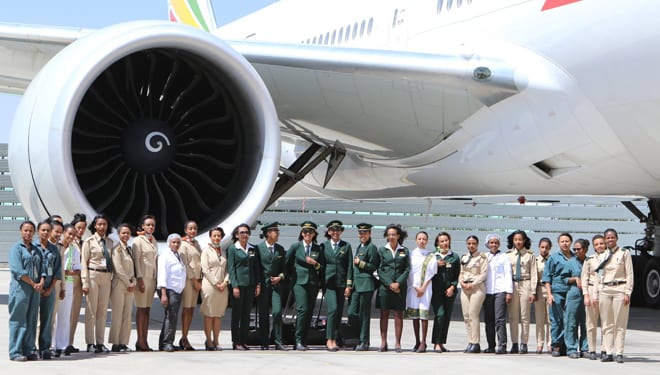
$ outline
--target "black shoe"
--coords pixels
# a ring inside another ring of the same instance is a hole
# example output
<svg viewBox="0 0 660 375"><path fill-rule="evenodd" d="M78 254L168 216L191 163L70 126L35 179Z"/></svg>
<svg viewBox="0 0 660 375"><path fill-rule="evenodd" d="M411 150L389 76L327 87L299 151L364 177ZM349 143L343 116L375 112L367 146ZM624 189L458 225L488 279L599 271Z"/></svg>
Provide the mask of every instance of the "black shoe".
<svg viewBox="0 0 660 375"><path fill-rule="evenodd" d="M520 354L527 354L528 352L528 348L527 344L520 344Z"/></svg>
<svg viewBox="0 0 660 375"><path fill-rule="evenodd" d="M355 347L355 351L367 351L369 350L368 345L363 344L365 343L360 343Z"/></svg>
<svg viewBox="0 0 660 375"><path fill-rule="evenodd" d="M398 353L402 353L403 351L404 350L400 347L395 347L395 352Z"/></svg>
<svg viewBox="0 0 660 375"><path fill-rule="evenodd" d="M592 360L596 360L597 358L596 352L590 352L589 355L589 359Z"/></svg>
<svg viewBox="0 0 660 375"><path fill-rule="evenodd" d="M420 353L426 353L427 349L426 345L422 346L420 345L415 352Z"/></svg>
<svg viewBox="0 0 660 375"><path fill-rule="evenodd" d="M85 350L89 353L94 353L96 349L94 344L87 344L87 350Z"/></svg>
<svg viewBox="0 0 660 375"><path fill-rule="evenodd" d="M507 352L505 347L504 346L500 346L495 352L495 354L506 354Z"/></svg>
<svg viewBox="0 0 660 375"><path fill-rule="evenodd" d="M67 346L64 350L63 352L64 356L70 356L72 352L73 347L71 346Z"/></svg>
<svg viewBox="0 0 660 375"><path fill-rule="evenodd" d="M384 347L379 347L378 352L387 352L388 350L388 348L386 344Z"/></svg>
<svg viewBox="0 0 660 375"><path fill-rule="evenodd" d="M510 352L512 354L518 354L519 352L519 348L517 343L513 343Z"/></svg>
<svg viewBox="0 0 660 375"><path fill-rule="evenodd" d="M262 350L268 350L269 348L269 346L267 345L261 345L260 348Z"/></svg>
<svg viewBox="0 0 660 375"><path fill-rule="evenodd" d="M445 344L440 344L440 348L441 352L448 352L448 348L447 350L446 347L443 345Z"/></svg>
<svg viewBox="0 0 660 375"><path fill-rule="evenodd" d="M483 353L487 353L490 354L495 353L495 348L493 347L489 347L484 350L483 349Z"/></svg>
<svg viewBox="0 0 660 375"><path fill-rule="evenodd" d="M32 353L26 356L27 361L37 361L38 359L38 355L36 353Z"/></svg>
<svg viewBox="0 0 660 375"><path fill-rule="evenodd" d="M173 352L175 351L175 347L171 344L164 344L162 350L166 352Z"/></svg>
<svg viewBox="0 0 660 375"><path fill-rule="evenodd" d="M473 346L473 344L469 343L464 350L464 353L469 353Z"/></svg>
<svg viewBox="0 0 660 375"><path fill-rule="evenodd" d="M561 356L560 349L559 347L553 347L551 353L552 357L559 357Z"/></svg>
<svg viewBox="0 0 660 375"><path fill-rule="evenodd" d="M70 345L66 348L69 349L69 353L78 353L80 352L79 348L77 348L71 345Z"/></svg>
<svg viewBox="0 0 660 375"><path fill-rule="evenodd" d="M335 352L339 351L339 348L337 347L328 347L325 349L329 352Z"/></svg>
<svg viewBox="0 0 660 375"><path fill-rule="evenodd" d="M25 356L20 355L10 358L11 361L22 362L24 362L28 360L29 359Z"/></svg>
<svg viewBox="0 0 660 375"><path fill-rule="evenodd" d="M601 362L613 362L614 360L614 359L613 355L607 355L603 358L601 358Z"/></svg>
<svg viewBox="0 0 660 375"><path fill-rule="evenodd" d="M480 344L478 343L474 344L470 344L471 347L468 353L479 353L481 352L480 348Z"/></svg>
<svg viewBox="0 0 660 375"><path fill-rule="evenodd" d="M615 359L617 363L624 363L623 358L623 356L621 355L616 355Z"/></svg>
<svg viewBox="0 0 660 375"><path fill-rule="evenodd" d="M51 354L50 350L45 350L41 352L41 358L44 360L51 360L52 357Z"/></svg>
<svg viewBox="0 0 660 375"><path fill-rule="evenodd" d="M103 344L97 344L96 347L98 351L98 353L101 353L105 354L110 353L110 350Z"/></svg>
<svg viewBox="0 0 660 375"><path fill-rule="evenodd" d="M296 343L294 347L294 350L301 351L307 351L308 349L309 348L305 345L301 343Z"/></svg>
<svg viewBox="0 0 660 375"><path fill-rule="evenodd" d="M602 360L606 358L607 357L607 353L604 351L602 351L600 355L600 359Z"/></svg>
<svg viewBox="0 0 660 375"><path fill-rule="evenodd" d="M232 347L233 350L237 350L242 351L248 350L247 346L246 346L242 344L233 344Z"/></svg>
<svg viewBox="0 0 660 375"><path fill-rule="evenodd" d="M111 352L115 352L117 353L121 351L121 345L115 344L113 344L111 348Z"/></svg>
<svg viewBox="0 0 660 375"><path fill-rule="evenodd" d="M572 359L579 359L580 357L579 353L578 352L574 352L568 355L568 357Z"/></svg>
<svg viewBox="0 0 660 375"><path fill-rule="evenodd" d="M277 343L275 345L275 350L282 351L288 351L288 350L284 345Z"/></svg>
<svg viewBox="0 0 660 375"><path fill-rule="evenodd" d="M132 352L132 348L131 350L127 345L121 344L120 352L126 352L124 353Z"/></svg>
<svg viewBox="0 0 660 375"><path fill-rule="evenodd" d="M64 352L60 349L56 349L54 355L55 358L59 358L62 354Z"/></svg>

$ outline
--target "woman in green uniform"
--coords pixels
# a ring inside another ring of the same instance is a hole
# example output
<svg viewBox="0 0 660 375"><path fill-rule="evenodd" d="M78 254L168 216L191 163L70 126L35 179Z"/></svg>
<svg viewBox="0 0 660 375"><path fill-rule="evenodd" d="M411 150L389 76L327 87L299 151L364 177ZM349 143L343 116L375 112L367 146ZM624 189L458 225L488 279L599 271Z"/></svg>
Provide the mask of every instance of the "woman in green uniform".
<svg viewBox="0 0 660 375"><path fill-rule="evenodd" d="M385 229L384 236L387 241L386 245L378 249L379 259L378 273L380 284L378 291L377 304L380 309L380 323L381 343L379 351L384 352L388 350L387 341L387 335L390 310L393 310L395 329L395 352L402 352L401 345L401 340L403 325L403 318L406 305L407 281L410 270L409 250L402 245L407 233L400 225L390 224Z"/></svg>

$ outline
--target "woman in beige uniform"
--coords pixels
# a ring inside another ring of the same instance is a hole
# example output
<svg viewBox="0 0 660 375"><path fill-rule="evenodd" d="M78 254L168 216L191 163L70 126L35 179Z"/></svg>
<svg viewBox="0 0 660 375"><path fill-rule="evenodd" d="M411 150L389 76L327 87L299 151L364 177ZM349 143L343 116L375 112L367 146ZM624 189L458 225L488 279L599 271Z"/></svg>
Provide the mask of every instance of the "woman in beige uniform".
<svg viewBox="0 0 660 375"><path fill-rule="evenodd" d="M186 267L186 283L182 295L181 305L182 307L181 321L182 325L182 336L179 342L179 346L184 350L195 350L190 343L188 339L188 334L193 318L194 312L202 285L201 254L202 250L200 244L195 238L197 236L198 226L195 221L189 220L186 224L184 229L186 236L182 239L182 243L179 252Z"/></svg>
<svg viewBox="0 0 660 375"><path fill-rule="evenodd" d="M105 328L108 304L110 298L113 267L111 252L113 241L108 236L112 231L109 218L103 214L97 214L88 228L93 235L83 242L81 258L82 269L81 273L83 294L87 296L85 314L85 338L87 345L87 352L102 353L108 353L109 349L104 344Z"/></svg>
<svg viewBox="0 0 660 375"><path fill-rule="evenodd" d="M550 334L550 326L547 299L547 292L541 281L545 267L546 262L549 256L552 246L552 242L548 237L543 237L538 242L539 254L535 259L537 274L537 284L534 304L535 310L536 341L537 345L536 354L542 354L545 343L548 343L548 351L550 351L550 345L551 341Z"/></svg>
<svg viewBox="0 0 660 375"><path fill-rule="evenodd" d="M229 294L228 290L229 280L229 275L227 271L227 259L221 248L221 241L225 234L223 228L217 227L209 231L210 239L210 243L203 251L201 257L201 265L203 277L201 293L202 297L201 313L204 315L204 330L206 338L205 348L210 351L221 350L218 344L221 322L228 304L228 300Z"/></svg>
<svg viewBox="0 0 660 375"><path fill-rule="evenodd" d="M597 336L597 329L599 317L598 286L598 277L596 270L602 260L600 256L606 249L605 239L603 235L597 234L592 239L592 244L594 248L595 254L591 256L585 261L582 269L581 280L582 289L586 314L586 330L589 349L589 360L596 360L597 356L595 351ZM603 347L604 343L601 336L601 346ZM601 353L605 351L601 349Z"/></svg>
<svg viewBox="0 0 660 375"><path fill-rule="evenodd" d="M130 352L128 345L132 323L131 315L134 296L134 289L136 285L135 268L131 247L127 244L131 237L131 227L127 224L120 224L118 228L119 243L113 248L112 253L114 272L112 283L111 302L112 313L111 318L111 327L109 335L109 342L113 344L111 350L113 352Z"/></svg>
<svg viewBox="0 0 660 375"><path fill-rule="evenodd" d="M80 270L74 270L77 271L68 276L72 277L73 289L73 297L71 306L70 325L69 346L66 348L69 353L76 353L80 351L73 344L80 314L82 303L82 282L80 276ZM76 213L71 223L74 227L76 231L76 237L72 243L76 248L78 255L81 255L83 238L87 227L86 219L86 215L82 213ZM74 261L78 264L80 264L81 259L79 258Z"/></svg>
<svg viewBox="0 0 660 375"><path fill-rule="evenodd" d="M153 235L156 223L153 215L148 214L142 217L139 228L143 233L136 237L133 242L133 252L136 268L137 286L137 290L135 291L136 319L137 341L135 346L137 351L151 351L147 341L150 313L150 309L153 302L154 294L156 287L157 270L156 259L158 253L157 242Z"/></svg>
<svg viewBox="0 0 660 375"><path fill-rule="evenodd" d="M614 360L618 363L623 363L623 351L630 306L630 298L633 288L633 269L631 257L629 251L620 248L617 243L618 235L616 231L610 228L604 232L605 241L609 252L604 255L601 264L597 267L596 272L602 271L601 282L599 289L599 307L601 314L603 336L604 336L606 355L600 359L604 362L610 362Z"/></svg>
<svg viewBox="0 0 660 375"><path fill-rule="evenodd" d="M461 298L461 305L469 342L465 350L466 353L480 353L480 314L483 303L485 299L485 283L488 271L488 261L486 255L478 252L479 239L475 236L471 235L467 237L466 242L468 253L462 256L460 261L461 265L458 279L462 289Z"/></svg>

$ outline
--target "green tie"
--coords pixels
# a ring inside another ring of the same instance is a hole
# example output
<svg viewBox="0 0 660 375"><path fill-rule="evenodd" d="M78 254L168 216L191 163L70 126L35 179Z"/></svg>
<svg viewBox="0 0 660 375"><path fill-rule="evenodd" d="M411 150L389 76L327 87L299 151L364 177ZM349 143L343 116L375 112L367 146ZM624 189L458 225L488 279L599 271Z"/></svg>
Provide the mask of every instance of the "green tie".
<svg viewBox="0 0 660 375"><path fill-rule="evenodd" d="M521 254L519 250L517 254L516 267L516 276L515 280L517 281L521 281Z"/></svg>
<svg viewBox="0 0 660 375"><path fill-rule="evenodd" d="M103 249L103 255L106 261L106 267L107 271L112 272L113 270L111 257L109 252L106 246L106 242L104 238L100 239Z"/></svg>
<svg viewBox="0 0 660 375"><path fill-rule="evenodd" d="M310 245L306 245L305 248L306 257L307 256L311 255L310 254Z"/></svg>
<svg viewBox="0 0 660 375"><path fill-rule="evenodd" d="M334 253L336 253L337 249L337 243L334 243L332 247Z"/></svg>

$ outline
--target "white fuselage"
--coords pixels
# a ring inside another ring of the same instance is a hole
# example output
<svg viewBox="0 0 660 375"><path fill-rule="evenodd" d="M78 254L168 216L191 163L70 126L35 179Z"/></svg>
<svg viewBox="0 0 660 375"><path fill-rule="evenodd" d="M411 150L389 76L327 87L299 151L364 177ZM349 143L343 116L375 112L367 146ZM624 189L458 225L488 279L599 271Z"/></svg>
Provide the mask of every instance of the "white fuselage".
<svg viewBox="0 0 660 375"><path fill-rule="evenodd" d="M660 138L660 75L653 74L660 64L660 52L655 47L660 41L660 28L656 27L660 1L623 2L584 0L545 10L546 0L400 1L335 1L285 0L219 29L216 34L225 38L381 49L435 53L452 53L476 60L482 54L498 55L514 66L516 79L526 85L519 93L490 106L485 106L459 124L449 137L433 147L420 147L418 154L376 159L366 151L346 160L324 192L334 196L353 198L400 196L443 196L509 194L575 194L660 196L660 150L656 146ZM334 136L350 147L357 143L374 144L375 140L365 136L358 140L341 134ZM324 166L303 181L311 187L323 182ZM291 148L284 147L283 164L291 163ZM271 93L277 103L277 93Z"/></svg>

